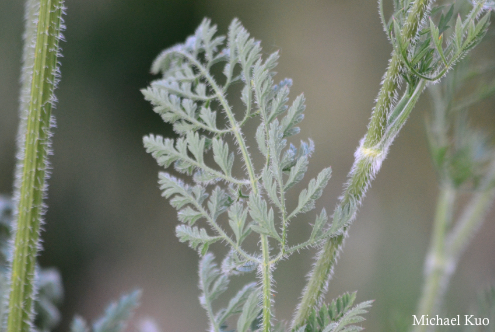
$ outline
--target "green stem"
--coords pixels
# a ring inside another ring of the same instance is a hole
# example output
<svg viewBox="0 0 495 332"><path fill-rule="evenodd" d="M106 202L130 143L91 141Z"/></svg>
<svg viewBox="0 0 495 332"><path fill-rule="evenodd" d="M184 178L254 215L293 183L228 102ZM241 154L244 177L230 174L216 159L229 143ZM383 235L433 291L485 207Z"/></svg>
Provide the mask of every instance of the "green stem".
<svg viewBox="0 0 495 332"><path fill-rule="evenodd" d="M457 262L460 256L465 249L472 238L483 222L489 207L493 203L495 196L495 158L491 163L487 174L483 180L483 186L478 193L476 193L467 206L456 225L449 235L446 242L447 248L447 252L451 255L454 262Z"/></svg>
<svg viewBox="0 0 495 332"><path fill-rule="evenodd" d="M342 235L329 239L318 254L317 259L303 293L302 299L298 307L292 324L292 328L303 325L309 316L313 308L317 306L326 290L328 282L346 236L348 227L354 218L363 197L371 181L379 170L381 163L385 157L388 149L397 132L385 141L382 139L388 128L388 116L392 110L394 99L399 88L400 73L403 66L400 54L394 51L383 81L366 135L356 155L357 156L349 174L348 181L341 200L335 210L333 217L333 224L344 222L345 227ZM425 18L432 0L416 0L409 12L401 33L401 40L405 41L408 45L414 42L417 37L418 28L421 21ZM412 109L425 85L424 80L417 84L422 86L420 91L410 103ZM406 120L401 118L401 122L394 124L398 131ZM384 142L389 145L382 148Z"/></svg>
<svg viewBox="0 0 495 332"><path fill-rule="evenodd" d="M450 279L456 268L458 260L472 238L483 222L489 206L492 204L495 196L495 159L491 164L488 172L483 181L483 185L479 192L474 196L464 210L459 220L451 231L447 233L447 228L451 218L450 214L453 208L453 189L444 187L437 206L437 211L431 248L427 256L426 279L418 307L417 316L426 315L432 315L439 311L440 306L448 286ZM417 325L412 332L423 332L428 330L428 326Z"/></svg>
<svg viewBox="0 0 495 332"><path fill-rule="evenodd" d="M426 84L425 80L421 80L411 93L407 87L406 92L397 105L401 110L394 111L389 119L388 127L382 135L382 140L371 148L366 148L363 143L358 149L358 153L348 178L345 190L341 200L335 209L330 233L334 233L342 229L341 234L329 239L318 254L316 262L305 289L293 322L292 328L303 325L314 307L318 305L321 298L325 292L329 278L332 274L333 268L339 256L350 225L354 218L363 197L369 184L376 174L391 144L409 116Z"/></svg>
<svg viewBox="0 0 495 332"><path fill-rule="evenodd" d="M449 275L449 271L452 267L452 262L446 251L445 242L449 227L452 220L452 214L455 198L455 189L449 186L445 186L441 191L437 205L432 238L427 258L425 269L425 281L418 307L417 312L418 317L422 315L432 315L437 313L441 303L442 296L446 288L446 284L445 280ZM425 332L430 326L422 325L416 325L413 332Z"/></svg>
<svg viewBox="0 0 495 332"><path fill-rule="evenodd" d="M53 105L54 91L56 79L58 45L63 5L63 0L41 0L39 8L38 23L36 31L36 41L34 51L34 65L32 71L29 105L27 115L25 136L23 149L24 155L21 179L19 183L19 194L17 223L11 274L11 286L9 302L8 332L29 332L33 321L32 307L34 295L34 277L36 256L39 246L39 234L45 185L47 156L49 148L51 110Z"/></svg>
<svg viewBox="0 0 495 332"><path fill-rule="evenodd" d="M250 180L252 190L257 196L259 193L256 176L255 174L253 165L244 139L242 135L241 129L235 118L222 90L204 67L193 57L186 53L179 52L179 54L183 56L201 71L201 73L208 81L215 92L220 103L225 111L225 113L231 125L231 129L235 137L244 160L245 164ZM269 332L271 329L271 279L272 277L269 245L267 236L261 233L261 242L263 263L262 264L262 271L263 305L263 332ZM248 108L248 112L250 112L250 105Z"/></svg>
<svg viewBox="0 0 495 332"><path fill-rule="evenodd" d="M271 291L271 275L272 271L271 270L270 253L267 235L261 235L262 257L263 255L262 270L262 279L263 291L262 295L263 313L262 312L263 320L263 332L270 332L271 330Z"/></svg>

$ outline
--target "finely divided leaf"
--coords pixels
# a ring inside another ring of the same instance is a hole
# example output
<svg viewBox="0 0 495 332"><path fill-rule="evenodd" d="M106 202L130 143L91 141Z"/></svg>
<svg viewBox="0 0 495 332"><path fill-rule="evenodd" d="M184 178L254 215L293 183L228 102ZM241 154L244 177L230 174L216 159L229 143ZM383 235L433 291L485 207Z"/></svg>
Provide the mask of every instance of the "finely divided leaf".
<svg viewBox="0 0 495 332"><path fill-rule="evenodd" d="M251 226L251 229L256 232L270 236L276 239L281 242L282 240L279 235L275 228L274 221L274 216L273 209L268 210L267 204L265 200L261 197L253 192L251 192L248 203L249 208L249 212L256 224Z"/></svg>
<svg viewBox="0 0 495 332"><path fill-rule="evenodd" d="M229 147L227 143L220 139L213 139L212 144L214 160L219 165L222 170L226 175L231 176L231 173L234 161L234 153L229 153Z"/></svg>
<svg viewBox="0 0 495 332"><path fill-rule="evenodd" d="M198 248L198 250L201 255L205 255L210 245L220 240L223 240L221 236L209 236L204 228L193 227L185 225L178 225L176 228L176 234L180 242L184 242L188 241L190 247L194 249Z"/></svg>
<svg viewBox="0 0 495 332"><path fill-rule="evenodd" d="M222 275L217 267L217 265L214 261L215 257L212 253L208 253L201 258L199 265L199 287L203 294L200 297L200 302L202 306L208 309L205 305L210 302L217 297L226 290L229 280Z"/></svg>
<svg viewBox="0 0 495 332"><path fill-rule="evenodd" d="M266 122L269 123L273 121L276 117L286 111L289 107L285 104L288 102L288 97L290 90L289 88L292 82L285 84L285 80L279 84L282 87L275 86L274 88L278 89L275 96L271 102L269 109L268 118Z"/></svg>
<svg viewBox="0 0 495 332"><path fill-rule="evenodd" d="M313 209L315 205L315 201L322 195L323 190L327 184L331 176L331 168L325 168L319 173L317 178L311 180L309 184L307 189L302 190L299 196L298 206L296 208L291 214L290 217L292 217L300 213L304 213L309 211Z"/></svg>
<svg viewBox="0 0 495 332"><path fill-rule="evenodd" d="M300 158L304 157L308 158L313 154L315 148L314 143L310 138L308 143L301 141L301 145L298 150L292 143L289 147L284 153L281 162L281 166L284 172L288 172L296 163Z"/></svg>
<svg viewBox="0 0 495 332"><path fill-rule="evenodd" d="M256 283L251 283L244 286L229 302L227 308L221 309L217 314L215 318L218 325L221 325L231 316L242 312L242 308L248 298L252 292L256 290Z"/></svg>
<svg viewBox="0 0 495 332"><path fill-rule="evenodd" d="M248 211L247 209L244 209L242 202L237 202L232 204L228 212L229 219L229 223L235 235L237 243L240 244L248 236L251 231L251 227L245 227Z"/></svg>
<svg viewBox="0 0 495 332"><path fill-rule="evenodd" d="M278 52L273 53L263 62L261 58L256 62L253 68L253 73L254 93L256 102L261 111L263 115L264 119L268 119L268 101L272 98L273 90L273 81L272 77L274 74L271 70L276 66L279 57Z"/></svg>
<svg viewBox="0 0 495 332"><path fill-rule="evenodd" d="M262 180L263 186L265 189L270 199L278 208L282 209L282 205L279 199L278 194L278 189L277 182L273 178L271 172L267 169L269 168L265 168L262 173Z"/></svg>
<svg viewBox="0 0 495 332"><path fill-rule="evenodd" d="M212 131L216 131L218 130L216 124L216 112L211 110L209 107L202 107L200 111L199 116L206 126L208 126Z"/></svg>
<svg viewBox="0 0 495 332"><path fill-rule="evenodd" d="M188 225L193 225L196 221L204 217L204 215L202 212L198 212L198 211L189 206L186 206L186 207L178 212L178 218L181 222L186 223L190 224Z"/></svg>
<svg viewBox="0 0 495 332"><path fill-rule="evenodd" d="M192 153L195 159L198 163L202 164L204 163L203 159L205 143L205 139L204 137L200 137L198 133L188 132L186 136L187 143L189 151Z"/></svg>
<svg viewBox="0 0 495 332"><path fill-rule="evenodd" d="M226 211L231 204L232 200L228 194L223 190L218 187L215 187L211 194L210 199L208 203L208 208L210 212L212 220L216 220L219 215Z"/></svg>
<svg viewBox="0 0 495 332"><path fill-rule="evenodd" d="M208 196L204 188L198 185L194 186L190 186L186 184L184 184L182 180L176 178L165 172L161 172L159 175L159 180L160 188L163 192L162 196L169 198L173 196L170 201L171 205L177 209L181 209L184 205L191 204L196 207L201 205Z"/></svg>
<svg viewBox="0 0 495 332"><path fill-rule="evenodd" d="M288 111L286 116L282 120L281 125L283 129L283 136L286 137L291 136L297 134L300 130L296 125L302 121L304 117L303 113L305 109L305 99L303 95L301 95L296 98L291 106Z"/></svg>
<svg viewBox="0 0 495 332"><path fill-rule="evenodd" d="M236 332L247 332L251 326L254 320L255 321L259 314L261 309L260 304L261 293L260 289L256 289L255 291L251 292L243 307L242 312L238 320L237 324L237 328Z"/></svg>
<svg viewBox="0 0 495 332"><path fill-rule="evenodd" d="M126 326L127 321L130 317L135 309L138 305L139 300L141 293L140 291L135 291L127 295L125 295L116 303L112 303L105 311L104 316L100 318L94 323L93 328L93 332L119 332L124 330Z"/></svg>
<svg viewBox="0 0 495 332"><path fill-rule="evenodd" d="M360 315L362 315L368 312L368 308L371 307L373 301L367 301L361 303L357 305L351 309L347 310L341 319L337 323L332 323L325 328L322 332L350 332L361 331L365 328L355 325L353 325L361 322L366 319Z"/></svg>
<svg viewBox="0 0 495 332"><path fill-rule="evenodd" d="M285 184L284 189L284 190L288 190L291 187L297 183L302 180L307 170L309 161L308 162L308 157L304 156L300 158L299 158L294 166L290 168L289 176Z"/></svg>
<svg viewBox="0 0 495 332"><path fill-rule="evenodd" d="M325 209L323 208L320 215L318 216L317 216L310 238L312 241L316 241L320 239L325 234L324 229L324 227L328 221L328 216Z"/></svg>

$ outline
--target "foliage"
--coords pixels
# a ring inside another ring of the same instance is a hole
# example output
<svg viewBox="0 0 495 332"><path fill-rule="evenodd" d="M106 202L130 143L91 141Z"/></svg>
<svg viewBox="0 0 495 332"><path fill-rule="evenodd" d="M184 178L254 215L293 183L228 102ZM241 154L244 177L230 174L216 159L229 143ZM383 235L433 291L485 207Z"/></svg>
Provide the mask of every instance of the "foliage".
<svg viewBox="0 0 495 332"><path fill-rule="evenodd" d="M263 302L263 327L265 331L271 330L272 271L278 261L303 248L317 246L325 239L337 233L325 227L328 218L324 209L317 218L310 237L304 244L288 245L288 226L296 216L313 210L331 176L331 168L324 168L299 194L298 205L290 209L286 204L286 193L304 178L314 146L313 141L301 142L298 148L286 140L299 133L298 125L304 118L304 96L300 95L289 105L289 93L292 82L288 78L275 85L274 78L278 55L276 51L263 60L260 44L252 38L236 19L232 22L227 36L216 36L216 27L205 19L193 35L184 43L163 51L153 63L152 71L163 76L142 92L163 120L171 124L179 137L174 139L151 135L144 138L144 145L161 166L168 167L173 164L177 172L191 176L195 184L188 184L169 173L161 172L159 181L163 194L178 211L178 218L182 223L175 229L181 242L187 242L204 257L200 266L200 287L203 292L201 303L209 313L211 329L218 332L228 315L213 315L209 302L227 287L227 275L240 273L258 268L262 286L259 300ZM261 167L255 168L254 151L249 151L242 127L254 117L259 119L256 135L256 144L264 160ZM212 263L213 257L207 253L210 245L219 241L227 243L231 250L221 266L229 266L222 277ZM246 330L258 316L256 295L250 295L238 320L238 330ZM241 86L240 97L245 109L242 117L235 113L227 96L234 83ZM261 252L251 253L243 247L244 240L253 234L261 238ZM245 168L244 174L232 171L236 161ZM212 74L221 64L223 77ZM202 220L210 226L210 230L196 224ZM223 128L217 124L222 117L227 121ZM270 245L278 247L278 253L272 255ZM229 230L221 222L227 218Z"/></svg>
<svg viewBox="0 0 495 332"><path fill-rule="evenodd" d="M200 300L209 315L211 331L221 331L223 322L215 319L208 299L214 298L227 287L228 275L241 273L257 266L260 285L261 329L266 332L272 330L272 271L279 260L302 248L322 246L291 327L293 331L356 331L362 328L353 324L360 322L371 302L364 302L351 308L355 295L347 294L326 306L321 306L321 300L348 231L364 195L381 166L394 139L404 124L428 82L438 82L484 38L489 25L491 2L474 1L470 12L462 20L460 7L433 7L430 0L395 0L393 17L386 21L381 0L380 13L384 29L393 47L392 59L384 77L367 133L361 142L343 194L330 223L324 208L316 219L309 239L302 244L288 245L287 237L288 226L295 216L312 210L331 176L330 168L325 169L300 192L297 205L291 208L286 205L286 192L304 178L314 146L313 141L302 142L299 147L286 143L289 137L299 133L298 123L303 119L304 105L303 94L288 105L291 81L287 79L275 84L274 79L278 53L272 53L263 60L260 44L251 37L236 19L232 22L227 36L216 36L216 28L206 19L184 44L179 44L162 52L153 63L152 72L162 76L141 92L165 122L171 124L179 137L174 139L151 135L144 138L144 145L162 167L169 168L172 164L177 172L193 178L190 185L170 173L161 172L159 181L163 194L178 211L177 236L204 256L200 268L200 280L210 280L208 285L200 283L203 294ZM440 147L444 156L435 160L450 170L453 183L463 182L477 171L476 160L473 155L460 153L459 157ZM215 268L208 250L216 242L226 243L230 249L224 274ZM256 152L250 150L241 128L254 118L259 118L255 138L262 161L257 166ZM244 249L243 242L252 235L259 235L261 252L252 253ZM244 110L243 114L234 111L232 93L238 91ZM258 317L254 308L245 309L239 319ZM479 140L474 136L470 142L463 140L471 149ZM248 320L238 324L238 330L247 330ZM243 168L245 172L236 172L236 164ZM209 229L196 225L200 222L209 225ZM457 12L456 24L449 25ZM233 82L241 86L238 90L232 88ZM272 253L273 246L278 248L278 253Z"/></svg>
<svg viewBox="0 0 495 332"><path fill-rule="evenodd" d="M79 316L75 318L71 326L71 332L120 332L125 330L127 320L131 317L133 311L138 305L140 295L140 291L135 291L127 295L122 296L118 302L110 304L105 311L104 315L94 322L90 331L85 320Z"/></svg>
<svg viewBox="0 0 495 332"><path fill-rule="evenodd" d="M371 306L372 301L368 301L360 303L353 307L353 304L356 298L356 292L353 293L346 293L332 301L328 306L324 304L319 310L313 309L305 325L298 329L297 332L336 332L338 331L343 332L360 331L364 329L362 326L352 325L364 321L364 318L360 315L367 313L367 309Z"/></svg>
<svg viewBox="0 0 495 332"><path fill-rule="evenodd" d="M178 137L171 139L152 134L143 139L146 149L164 169L174 165L175 172L160 172L159 182L163 195L178 212L177 237L201 254L199 272L200 304L207 312L212 332L227 332L236 318L235 331L286 332L284 324L273 325L273 271L281 260L302 249L316 247L321 248L289 331L297 332L350 332L363 330L360 325L373 301L367 301L354 305L357 293L346 293L326 305L322 299L351 224L366 192L381 166L393 141L406 121L425 87L431 83L437 83L484 38L488 30L491 12L495 7L493 0L474 0L466 16L461 4L434 7L432 0L394 0L393 15L387 20L380 0L380 17L393 51L366 134L360 143L342 196L331 217L324 208L317 214L308 240L297 244L289 243L289 226L298 216L313 211L331 176L331 168L325 168L300 191L295 206L286 205L287 193L301 186L316 146L311 140L295 143L292 137L300 133L298 125L304 119L305 99L301 94L289 103L290 78L275 82L278 52L263 56L260 43L250 36L237 19L232 20L227 36L218 36L216 27L206 18L186 42L163 51L152 64L152 72L162 76L141 92L165 122L172 125ZM0 318L7 321L7 331L50 331L60 320L57 306L64 294L57 270L37 268L36 261L46 185L55 88L59 77L58 65L60 32L62 28L63 0L28 0L26 8L26 34L23 61L19 136L15 204L0 196L0 293L10 304L0 303ZM446 286L460 256L480 224L495 195L495 155L484 136L466 124L466 108L495 91L493 83L454 105L454 99L468 74L458 71L447 79L443 88L431 87L436 110L429 123L429 138L434 164L440 176L441 190L426 269L426 281L419 307L420 314L439 311ZM139 301L140 291L135 291L109 306L102 317L95 321L90 329L84 319L76 316L71 327L71 332L122 332ZM247 283L221 310L214 309L213 304L227 290L231 277L256 271L259 283ZM452 222L456 191L469 185L476 191L457 222ZM219 242L227 245L228 251L219 267L209 247ZM493 318L493 289L479 309ZM157 332L159 328L147 319L138 327L141 332ZM257 128L253 140L246 139L245 126L254 122ZM252 250L248 238L259 239L259 250ZM12 248L4 246L14 229Z"/></svg>

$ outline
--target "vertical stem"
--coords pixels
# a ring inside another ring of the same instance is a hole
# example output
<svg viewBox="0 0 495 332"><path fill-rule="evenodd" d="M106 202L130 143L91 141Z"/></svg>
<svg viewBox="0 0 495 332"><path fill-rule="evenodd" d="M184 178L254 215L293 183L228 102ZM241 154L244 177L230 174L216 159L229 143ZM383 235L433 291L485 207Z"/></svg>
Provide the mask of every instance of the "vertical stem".
<svg viewBox="0 0 495 332"><path fill-rule="evenodd" d="M490 165L487 173L482 182L483 184L478 193L476 193L464 210L459 220L447 238L447 249L449 254L453 257L454 261L457 261L469 242L481 225L491 204L492 204L495 196L495 158Z"/></svg>
<svg viewBox="0 0 495 332"><path fill-rule="evenodd" d="M11 286L9 302L8 332L27 332L31 329L33 317L32 308L34 293L34 278L36 257L39 246L39 232L43 206L47 161L50 139L51 110L53 105L55 84L57 77L57 60L63 0L41 0L39 10L30 92L30 98L26 122L21 121L21 125L26 127L25 133L24 146L20 147L24 152L21 178L19 182L18 212L11 275Z"/></svg>
<svg viewBox="0 0 495 332"><path fill-rule="evenodd" d="M271 277L271 269L269 248L268 239L266 235L261 235L262 255L263 255L262 266L262 279L263 291L262 295L263 297L262 301L263 307L263 332L271 332Z"/></svg>
<svg viewBox="0 0 495 332"><path fill-rule="evenodd" d="M455 189L447 185L442 188L438 199L433 231L432 238L425 266L425 281L417 311L418 317L422 315L435 315L441 303L442 296L446 288L445 278L449 277L453 262L446 251L446 238L452 218L452 214L455 198ZM429 327L425 325L417 325L413 331L418 332L426 331Z"/></svg>
<svg viewBox="0 0 495 332"><path fill-rule="evenodd" d="M208 80L216 94L220 102L231 125L232 131L235 137L244 160L245 165L249 176L252 190L257 196L259 193L257 181L252 162L244 139L240 127L235 118L230 107L224 97L222 90L204 67L193 58L186 55L183 55L197 67ZM261 240L262 257L261 278L262 279L263 297L262 301L263 307L263 332L269 332L271 329L271 282L272 276L269 245L267 235L260 234Z"/></svg>
<svg viewBox="0 0 495 332"><path fill-rule="evenodd" d="M347 220L346 224L350 223L355 217L356 212L371 181L379 170L386 151L381 151L376 149L382 140L387 128L387 118L398 92L400 75L403 65L398 54L394 51L387 70L384 76L383 83L378 95L376 104L364 139L356 154L356 158L348 177L349 179L342 199L336 207L333 217L333 223L344 215ZM317 259L303 293L301 302L298 307L291 328L303 325L313 308L317 306L326 290L328 282L348 231L346 226L342 235L329 239L318 254ZM401 33L402 40L412 44L417 36L419 25L427 15L432 0L416 0L411 8Z"/></svg>

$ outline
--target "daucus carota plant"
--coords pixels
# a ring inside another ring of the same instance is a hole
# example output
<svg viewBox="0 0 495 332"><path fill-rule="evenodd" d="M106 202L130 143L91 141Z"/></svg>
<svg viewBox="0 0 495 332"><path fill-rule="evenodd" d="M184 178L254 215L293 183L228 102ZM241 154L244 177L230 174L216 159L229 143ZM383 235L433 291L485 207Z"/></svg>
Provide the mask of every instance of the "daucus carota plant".
<svg viewBox="0 0 495 332"><path fill-rule="evenodd" d="M460 9L437 7L429 0L394 0L394 15L387 21L380 0L380 13L384 29L393 47L392 57L384 77L368 129L355 154L355 160L340 200L330 218L324 208L316 217L309 240L295 245L289 242L288 229L294 217L312 210L330 178L330 168L325 168L300 192L297 206L286 205L287 192L297 183L303 180L314 146L313 141L301 142L298 148L286 140L299 132L297 125L303 118L304 96L298 96L289 104L290 79L274 82L278 52L263 58L260 43L252 39L236 19L232 22L226 37L216 35L216 27L205 19L193 35L183 43L163 51L153 63L152 72L162 76L141 92L165 122L172 124L178 137L174 139L151 135L144 138L144 145L162 167L167 168L173 164L176 171L186 175L187 181L162 171L159 182L164 195L178 211L179 224L176 229L180 241L187 242L203 256L200 265L201 305L206 309L212 331L226 331L227 317L239 313L237 332L260 329L264 331L283 330L282 326L274 327L272 322L273 286L272 273L278 262L300 249L317 246L321 248L290 328L299 331L356 331L362 328L356 325L370 306L370 300L354 306L355 294L345 294L327 306L322 304L322 298L351 223L371 182L379 170L394 139L404 124L424 89L430 82L437 82L485 36L493 3L473 0L470 12L462 19L460 14L452 29L447 25ZM214 312L211 303L226 290L231 275L258 270L258 285L248 284L229 302L227 308ZM224 242L230 250L219 268L214 261L214 256L208 252L211 245L217 242ZM252 141L243 134L243 125L256 119L258 128ZM250 236L259 236L259 252L252 252L243 242ZM239 94L243 109L240 113L232 98L236 92L234 84L240 85ZM263 161L253 158L259 152ZM254 144L258 149L251 150L247 147Z"/></svg>

